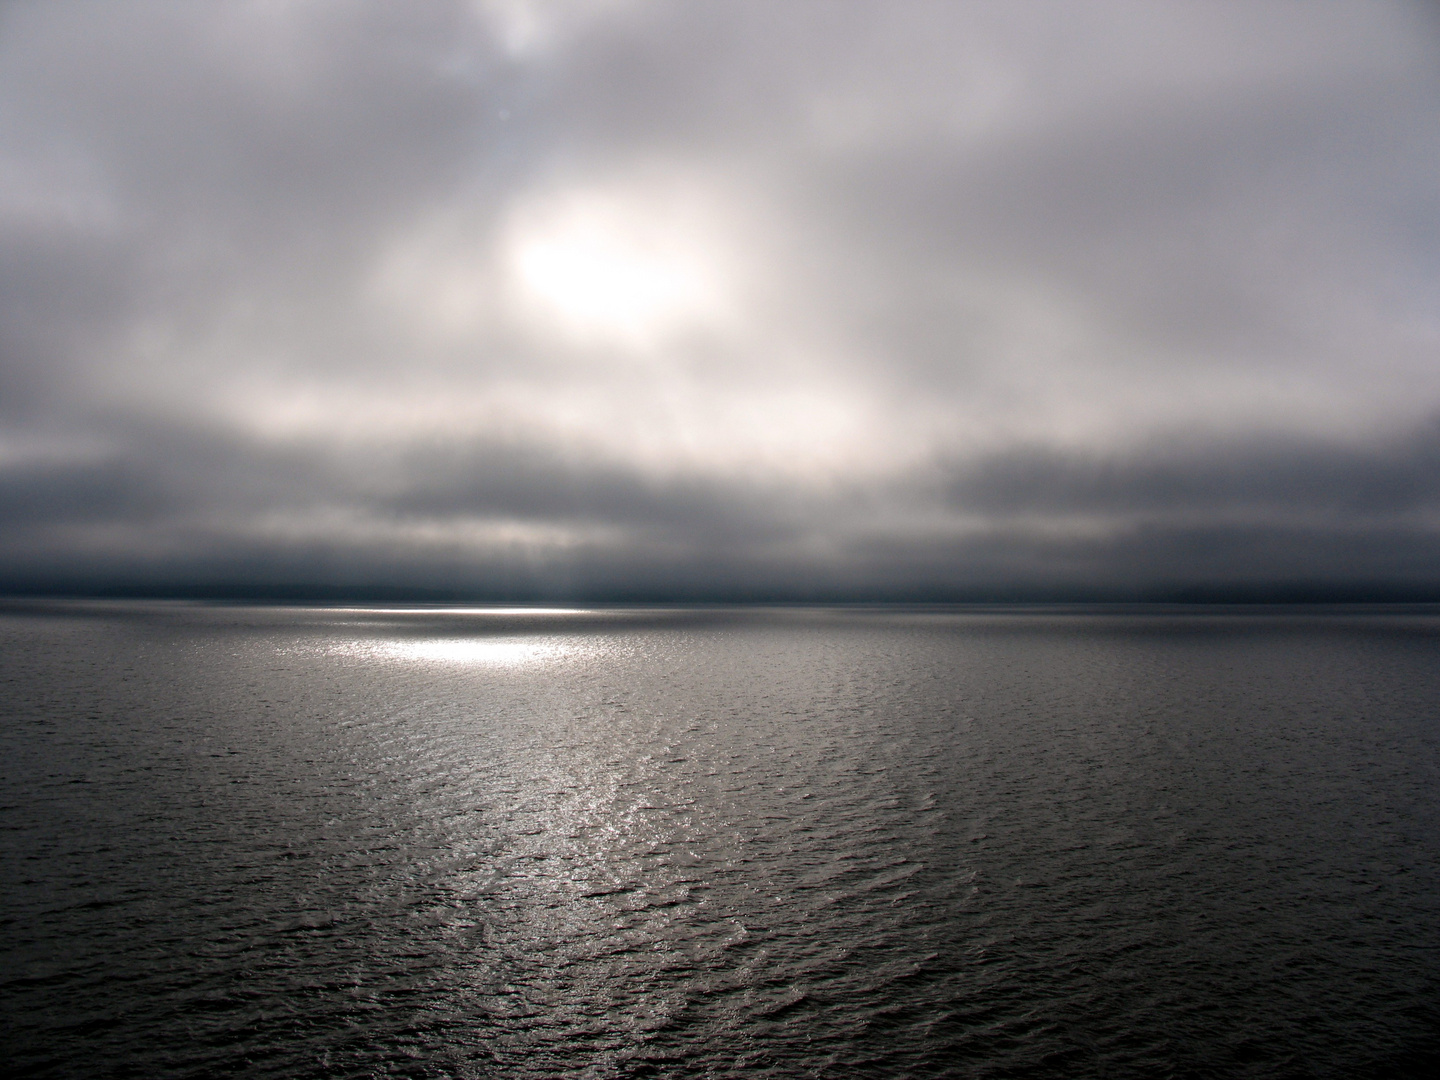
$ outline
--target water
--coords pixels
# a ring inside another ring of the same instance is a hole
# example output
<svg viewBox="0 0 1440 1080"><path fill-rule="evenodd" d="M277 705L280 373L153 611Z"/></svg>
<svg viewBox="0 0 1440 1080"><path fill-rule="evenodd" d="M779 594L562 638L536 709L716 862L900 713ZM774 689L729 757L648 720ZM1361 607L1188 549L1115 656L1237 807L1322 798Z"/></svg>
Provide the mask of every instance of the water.
<svg viewBox="0 0 1440 1080"><path fill-rule="evenodd" d="M1421 1076L1440 1060L1440 615L1428 610L711 610L512 612L11 603L0 615L0 1040L10 1076L74 1077L1005 1076Z"/></svg>

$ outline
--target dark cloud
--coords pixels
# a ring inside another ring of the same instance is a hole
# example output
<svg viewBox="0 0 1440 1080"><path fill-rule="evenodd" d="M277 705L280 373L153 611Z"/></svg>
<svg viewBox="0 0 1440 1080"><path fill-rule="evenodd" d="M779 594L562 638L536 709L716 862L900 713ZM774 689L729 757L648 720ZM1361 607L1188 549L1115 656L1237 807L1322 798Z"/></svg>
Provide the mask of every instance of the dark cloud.
<svg viewBox="0 0 1440 1080"><path fill-rule="evenodd" d="M1323 520L1354 525L1420 518L1440 512L1440 424L1429 423L1417 431L1360 447L1252 437L1193 445L1153 445L1127 456L1097 457L1045 449L1016 449L994 458L961 466L948 491L953 507L990 514L1087 514L1208 519L1239 516L1279 522Z"/></svg>
<svg viewBox="0 0 1440 1080"><path fill-rule="evenodd" d="M1440 195L1440 29L1422 6L1397 3L1223 7L1208 4L674 3L436 2L410 5L187 3L9 5L0 12L0 588L199 591L418 590L453 596L940 598L1202 595L1420 595L1440 589Z"/></svg>

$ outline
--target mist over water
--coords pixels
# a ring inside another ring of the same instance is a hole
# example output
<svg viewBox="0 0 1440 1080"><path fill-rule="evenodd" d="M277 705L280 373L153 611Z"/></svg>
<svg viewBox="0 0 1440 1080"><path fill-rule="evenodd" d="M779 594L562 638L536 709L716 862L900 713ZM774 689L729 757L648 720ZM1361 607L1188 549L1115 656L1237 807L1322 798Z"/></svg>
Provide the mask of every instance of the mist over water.
<svg viewBox="0 0 1440 1080"><path fill-rule="evenodd" d="M573 611L26 604L0 610L0 1039L11 1072L32 1077L369 1076L1414 1076L1440 1061L1440 619L1434 609L605 609Z"/></svg>

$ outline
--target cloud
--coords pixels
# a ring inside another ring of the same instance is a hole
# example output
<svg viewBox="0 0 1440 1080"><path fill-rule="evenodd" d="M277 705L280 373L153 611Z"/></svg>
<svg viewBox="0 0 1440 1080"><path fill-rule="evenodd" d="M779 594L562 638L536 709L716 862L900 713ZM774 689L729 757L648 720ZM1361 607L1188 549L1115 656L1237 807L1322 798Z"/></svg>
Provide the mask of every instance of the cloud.
<svg viewBox="0 0 1440 1080"><path fill-rule="evenodd" d="M976 4L437 3L376 7L255 3L10 6L0 13L0 585L9 588L408 588L504 596L788 596L1129 595L1213 588L1440 588L1434 482L1440 394L1440 196L1440 26L1416 5Z"/></svg>

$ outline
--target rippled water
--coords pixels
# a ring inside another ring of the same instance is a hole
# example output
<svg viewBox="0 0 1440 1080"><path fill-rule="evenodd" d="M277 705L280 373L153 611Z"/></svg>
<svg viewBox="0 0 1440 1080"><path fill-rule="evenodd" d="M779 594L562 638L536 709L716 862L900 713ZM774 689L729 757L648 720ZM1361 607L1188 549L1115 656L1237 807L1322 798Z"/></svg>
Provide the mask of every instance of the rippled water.
<svg viewBox="0 0 1440 1080"><path fill-rule="evenodd" d="M571 612L12 604L0 614L0 996L5 1064L13 1076L334 1076L1335 1076L1422 1075L1440 1060L1440 615L1425 610L622 610Z"/></svg>

